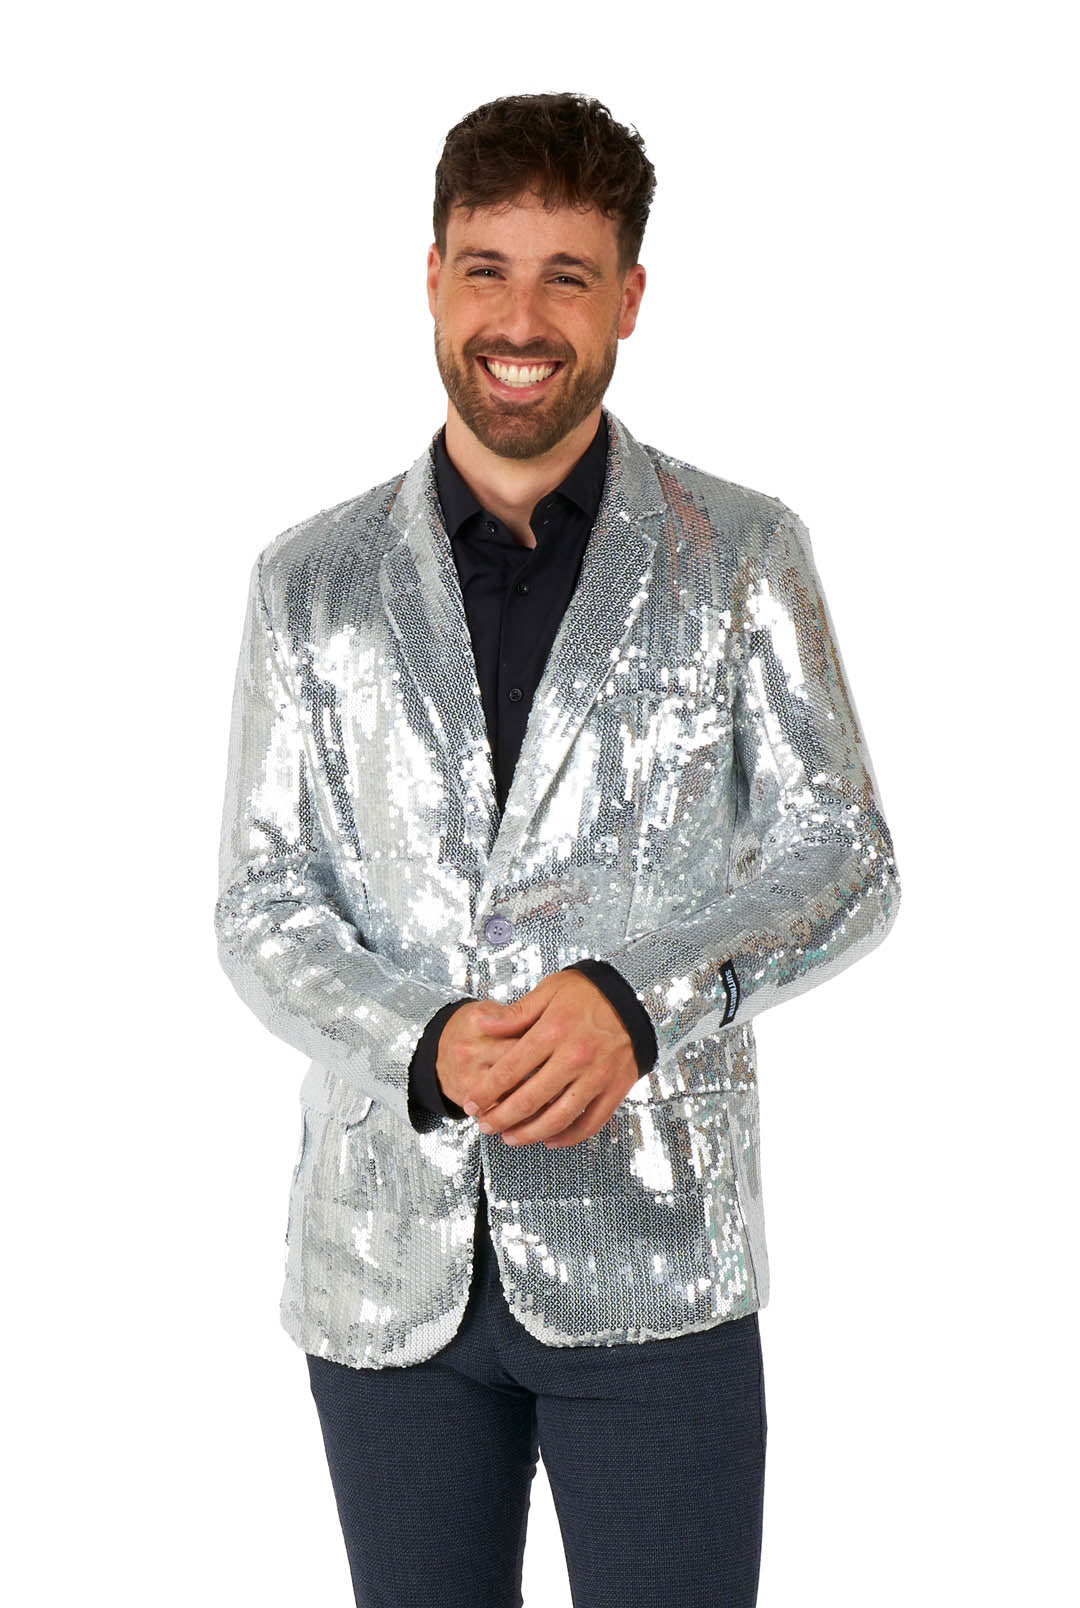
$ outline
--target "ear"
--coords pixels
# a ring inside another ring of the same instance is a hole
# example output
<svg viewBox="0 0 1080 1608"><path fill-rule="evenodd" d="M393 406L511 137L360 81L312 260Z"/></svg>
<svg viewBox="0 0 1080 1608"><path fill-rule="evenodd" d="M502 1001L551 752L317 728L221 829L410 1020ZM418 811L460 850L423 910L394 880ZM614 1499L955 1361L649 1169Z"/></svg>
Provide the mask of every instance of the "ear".
<svg viewBox="0 0 1080 1608"><path fill-rule="evenodd" d="M620 339L626 338L635 328L640 303L643 296L646 282L646 271L642 264L638 263L629 270L623 285L622 301L618 334Z"/></svg>
<svg viewBox="0 0 1080 1608"><path fill-rule="evenodd" d="M441 259L436 245L432 243L428 250L426 270L426 281L428 297L429 309L434 319L436 311L438 281L441 268Z"/></svg>

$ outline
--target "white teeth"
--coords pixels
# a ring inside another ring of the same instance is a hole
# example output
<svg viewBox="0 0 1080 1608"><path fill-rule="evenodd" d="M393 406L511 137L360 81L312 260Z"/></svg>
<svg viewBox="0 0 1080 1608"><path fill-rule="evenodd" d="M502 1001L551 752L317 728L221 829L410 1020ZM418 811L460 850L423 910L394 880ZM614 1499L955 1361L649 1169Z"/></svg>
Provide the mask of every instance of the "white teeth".
<svg viewBox="0 0 1080 1608"><path fill-rule="evenodd" d="M501 363L490 358L485 358L485 363L491 372L504 383L510 385L525 386L537 383L546 378L555 371L557 364L526 366Z"/></svg>

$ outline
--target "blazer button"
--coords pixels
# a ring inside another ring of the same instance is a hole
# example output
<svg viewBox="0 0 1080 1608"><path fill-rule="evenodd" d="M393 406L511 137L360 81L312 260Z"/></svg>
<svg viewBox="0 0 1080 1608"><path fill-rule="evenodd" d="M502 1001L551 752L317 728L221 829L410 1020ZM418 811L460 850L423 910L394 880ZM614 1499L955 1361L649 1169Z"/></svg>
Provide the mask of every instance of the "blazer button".
<svg viewBox="0 0 1080 1608"><path fill-rule="evenodd" d="M513 935L513 925L506 917L495 915L486 920L484 930L485 938L493 945L497 947L503 946L509 942Z"/></svg>

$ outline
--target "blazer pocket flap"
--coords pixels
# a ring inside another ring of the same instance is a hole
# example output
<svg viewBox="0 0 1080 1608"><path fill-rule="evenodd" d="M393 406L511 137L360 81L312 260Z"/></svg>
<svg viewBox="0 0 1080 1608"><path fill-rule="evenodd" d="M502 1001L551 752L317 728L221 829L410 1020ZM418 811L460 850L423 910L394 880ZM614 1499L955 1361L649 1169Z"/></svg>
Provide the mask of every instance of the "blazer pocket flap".
<svg viewBox="0 0 1080 1608"><path fill-rule="evenodd" d="M752 1083L756 1089L756 1051L751 1022L735 1022L708 1035L702 1040L689 1042L674 1056L661 1056L648 1073L646 1088L639 1093L637 1084L632 1091L636 1098L655 1103L709 1093L726 1093Z"/></svg>
<svg viewBox="0 0 1080 1608"><path fill-rule="evenodd" d="M304 1077L299 1094L300 1103L308 1109L330 1117L346 1125L358 1123L366 1117L373 1103L373 1097L344 1083L336 1074L316 1061L312 1061Z"/></svg>

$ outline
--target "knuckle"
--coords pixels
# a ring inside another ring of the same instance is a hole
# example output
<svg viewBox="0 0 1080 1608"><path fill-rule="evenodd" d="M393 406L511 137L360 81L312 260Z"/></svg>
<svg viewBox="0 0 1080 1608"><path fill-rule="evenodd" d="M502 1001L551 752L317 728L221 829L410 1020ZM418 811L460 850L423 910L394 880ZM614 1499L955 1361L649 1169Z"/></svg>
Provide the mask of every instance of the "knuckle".
<svg viewBox="0 0 1080 1608"><path fill-rule="evenodd" d="M521 1110L522 1102L521 1098L517 1096L517 1086L521 1080L519 1075L495 1077L489 1084L490 1100L504 1102L503 1110L516 1112ZM516 1102L512 1107L510 1101Z"/></svg>

